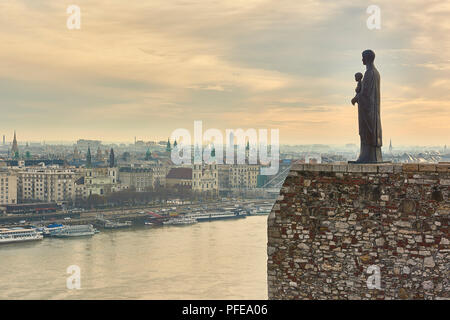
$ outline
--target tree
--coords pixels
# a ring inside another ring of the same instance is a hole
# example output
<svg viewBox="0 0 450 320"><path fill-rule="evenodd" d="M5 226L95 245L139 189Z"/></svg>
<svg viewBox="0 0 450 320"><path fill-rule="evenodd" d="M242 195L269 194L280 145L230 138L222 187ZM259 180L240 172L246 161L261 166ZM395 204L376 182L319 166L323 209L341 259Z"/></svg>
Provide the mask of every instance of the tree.
<svg viewBox="0 0 450 320"><path fill-rule="evenodd" d="M105 201L104 197L96 194L89 195L86 202L87 202L88 207L93 208L97 207L104 204L105 202Z"/></svg>
<svg viewBox="0 0 450 320"><path fill-rule="evenodd" d="M109 156L109 167L112 168L115 166L115 158L113 148L111 148Z"/></svg>

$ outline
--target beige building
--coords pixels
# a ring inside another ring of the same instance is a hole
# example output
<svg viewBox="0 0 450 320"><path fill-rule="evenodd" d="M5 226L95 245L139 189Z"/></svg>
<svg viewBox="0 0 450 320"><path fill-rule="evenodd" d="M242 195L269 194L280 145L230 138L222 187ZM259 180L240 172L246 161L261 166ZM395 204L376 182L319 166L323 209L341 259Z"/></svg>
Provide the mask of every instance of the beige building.
<svg viewBox="0 0 450 320"><path fill-rule="evenodd" d="M150 168L138 168L122 167L119 171L119 180L121 184L125 185L129 188L135 188L139 192L146 191L155 187L153 170Z"/></svg>
<svg viewBox="0 0 450 320"><path fill-rule="evenodd" d="M75 195L76 199L84 199L92 195L104 195L108 193L123 190L122 186L118 184L118 168L100 167L102 168L84 168L79 171L79 176L76 182L75 187L76 188Z"/></svg>
<svg viewBox="0 0 450 320"><path fill-rule="evenodd" d="M16 204L17 202L17 176L14 174L10 172L6 171L0 171L0 205L12 204Z"/></svg>
<svg viewBox="0 0 450 320"><path fill-rule="evenodd" d="M75 180L78 178L76 172L72 169L50 168L45 167L39 168L34 167L30 168L20 168L16 171L17 177L17 197L20 202L31 202L36 201L55 202L69 201L75 199Z"/></svg>
<svg viewBox="0 0 450 320"><path fill-rule="evenodd" d="M144 163L142 164L134 165L130 167L121 167L118 173L119 182L127 187L131 187L136 188L136 191L144 191L152 188L163 187L166 185L166 176L168 172L168 168L160 163Z"/></svg>
<svg viewBox="0 0 450 320"><path fill-rule="evenodd" d="M196 192L201 192L201 193L205 192L217 195L219 188L219 183L218 164L204 164L202 165L193 165L192 174L192 190Z"/></svg>
<svg viewBox="0 0 450 320"><path fill-rule="evenodd" d="M245 164L235 164L230 167L230 172L229 180L230 188L245 189L252 189L257 187L257 178L259 174L259 165Z"/></svg>
<svg viewBox="0 0 450 320"><path fill-rule="evenodd" d="M168 173L170 170L170 166L159 163L158 164L154 164L150 166L153 172L153 187L159 186L163 186L163 188L166 184L166 177Z"/></svg>
<svg viewBox="0 0 450 320"><path fill-rule="evenodd" d="M223 164L219 165L218 166L218 174L219 190L225 190L230 188L230 179L231 165Z"/></svg>

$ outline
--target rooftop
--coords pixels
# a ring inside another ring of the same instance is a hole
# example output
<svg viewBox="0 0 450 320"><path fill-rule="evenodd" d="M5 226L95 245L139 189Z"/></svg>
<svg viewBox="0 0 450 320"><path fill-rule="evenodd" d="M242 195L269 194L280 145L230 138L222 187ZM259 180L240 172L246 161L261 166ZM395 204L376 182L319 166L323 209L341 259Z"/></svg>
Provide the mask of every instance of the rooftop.
<svg viewBox="0 0 450 320"><path fill-rule="evenodd" d="M192 168L172 168L169 172L166 178L171 179L192 179Z"/></svg>

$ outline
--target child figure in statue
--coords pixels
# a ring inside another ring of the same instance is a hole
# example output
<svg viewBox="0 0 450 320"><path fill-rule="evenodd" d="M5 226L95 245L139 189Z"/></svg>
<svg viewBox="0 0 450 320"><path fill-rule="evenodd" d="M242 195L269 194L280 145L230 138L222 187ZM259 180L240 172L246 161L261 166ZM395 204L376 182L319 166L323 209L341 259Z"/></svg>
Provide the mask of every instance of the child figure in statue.
<svg viewBox="0 0 450 320"><path fill-rule="evenodd" d="M356 74L355 72L355 81L357 82L357 86L355 90L356 94L360 93L362 86L362 82L363 74L361 72L357 72Z"/></svg>

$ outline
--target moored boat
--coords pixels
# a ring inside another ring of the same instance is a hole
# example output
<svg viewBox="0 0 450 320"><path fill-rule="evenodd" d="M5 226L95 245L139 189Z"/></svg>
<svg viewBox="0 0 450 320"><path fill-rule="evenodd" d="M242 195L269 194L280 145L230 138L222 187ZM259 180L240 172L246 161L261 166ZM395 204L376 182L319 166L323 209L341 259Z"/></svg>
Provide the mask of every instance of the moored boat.
<svg viewBox="0 0 450 320"><path fill-rule="evenodd" d="M164 225L189 225L194 224L198 222L195 218L184 216L183 217L179 217L171 218L168 220L163 222Z"/></svg>
<svg viewBox="0 0 450 320"><path fill-rule="evenodd" d="M47 236L52 237L61 238L78 237L87 236L91 236L99 232L91 225L65 225L61 228L55 229L54 230L50 230Z"/></svg>
<svg viewBox="0 0 450 320"><path fill-rule="evenodd" d="M104 223L104 228L107 229L114 229L123 228L127 228L132 226L132 222L131 221L119 222L111 222L113 221L106 220L105 225Z"/></svg>
<svg viewBox="0 0 450 320"><path fill-rule="evenodd" d="M191 213L185 216L187 216L193 218L195 218L198 222L202 222L218 220L235 219L245 218L247 214L244 211L240 210L236 210L234 211L228 211L206 212L199 212Z"/></svg>
<svg viewBox="0 0 450 320"><path fill-rule="evenodd" d="M0 228L0 244L19 242L39 240L43 240L43 235L34 228Z"/></svg>

